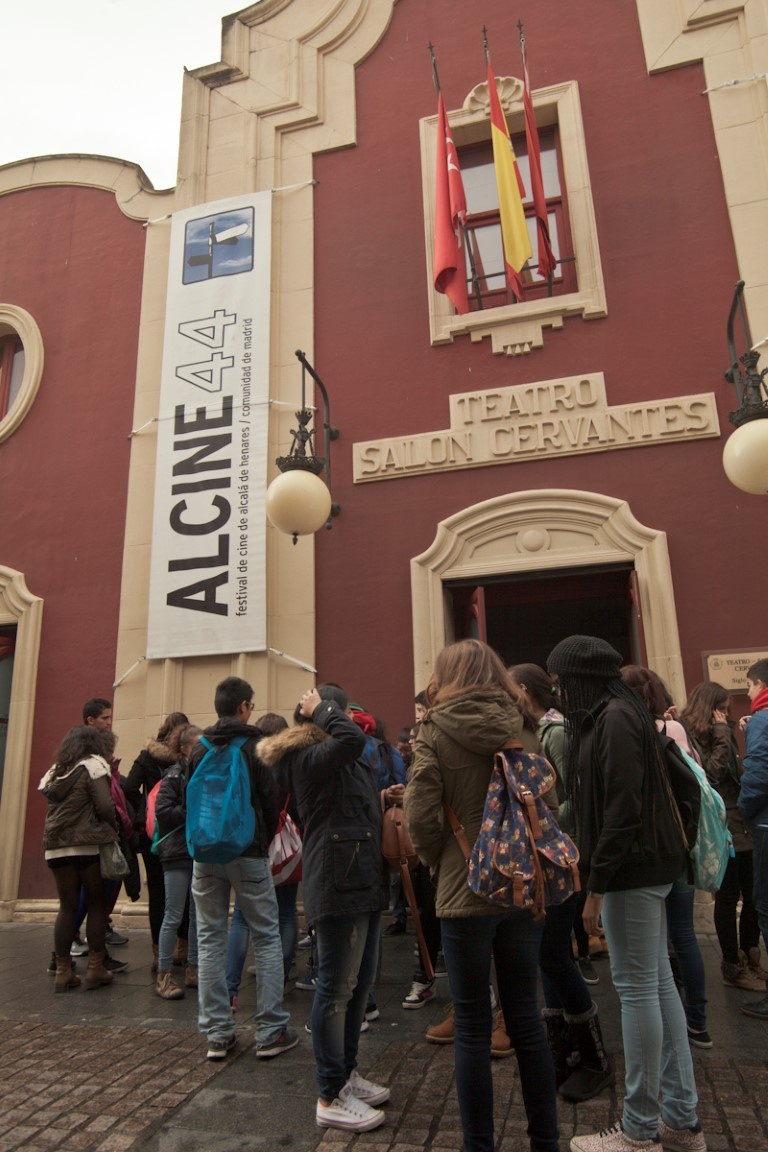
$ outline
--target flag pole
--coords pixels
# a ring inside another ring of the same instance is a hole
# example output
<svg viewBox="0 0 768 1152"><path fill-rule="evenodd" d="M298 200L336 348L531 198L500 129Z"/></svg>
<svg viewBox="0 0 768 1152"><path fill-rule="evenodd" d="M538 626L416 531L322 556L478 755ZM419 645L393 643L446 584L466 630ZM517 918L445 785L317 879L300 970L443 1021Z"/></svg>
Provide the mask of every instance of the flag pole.
<svg viewBox="0 0 768 1152"><path fill-rule="evenodd" d="M430 56L433 78L434 85L436 93L439 95L441 90L440 85L437 65L432 42L430 41L427 45Z"/></svg>

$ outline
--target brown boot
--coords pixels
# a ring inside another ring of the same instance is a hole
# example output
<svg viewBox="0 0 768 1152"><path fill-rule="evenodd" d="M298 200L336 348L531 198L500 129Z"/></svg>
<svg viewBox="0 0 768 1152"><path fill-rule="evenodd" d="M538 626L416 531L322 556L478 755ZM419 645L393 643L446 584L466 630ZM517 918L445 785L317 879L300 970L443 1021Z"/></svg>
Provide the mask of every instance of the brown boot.
<svg viewBox="0 0 768 1152"><path fill-rule="evenodd" d="M721 969L723 983L727 986L749 991L761 991L765 989L765 980L755 975L745 963L734 964L722 960Z"/></svg>
<svg viewBox="0 0 768 1152"><path fill-rule="evenodd" d="M153 954L153 958L151 970L153 974L158 973L158 945L153 943L152 948Z"/></svg>
<svg viewBox="0 0 768 1152"><path fill-rule="evenodd" d="M162 998L168 1000L176 1000L184 998L184 990L175 983L172 975L172 971L170 969L158 971L157 979L155 989L157 995Z"/></svg>
<svg viewBox="0 0 768 1152"><path fill-rule="evenodd" d="M749 949L747 953L740 951L739 956L742 966L746 966L751 975L764 982L768 981L768 974L761 964L761 954L759 945Z"/></svg>
<svg viewBox="0 0 768 1152"><path fill-rule="evenodd" d="M454 1018L454 1007L452 1003L447 1008L444 1020L439 1024L431 1026L426 1030L426 1038L428 1042L439 1044L449 1044L454 1042L455 1023Z"/></svg>
<svg viewBox="0 0 768 1152"><path fill-rule="evenodd" d="M84 980L87 989L92 990L105 985L113 983L113 974L104 968L103 963L105 956L105 952L101 952L89 952L88 957L88 965Z"/></svg>
<svg viewBox="0 0 768 1152"><path fill-rule="evenodd" d="M188 941L182 938L177 936L174 949L172 961L174 967L183 967L186 962L188 954Z"/></svg>
<svg viewBox="0 0 768 1152"><path fill-rule="evenodd" d="M495 1013L494 1026L491 1037L491 1056L494 1058L502 1058L512 1055L514 1051L509 1037L506 1032L502 1011L500 1009Z"/></svg>
<svg viewBox="0 0 768 1152"><path fill-rule="evenodd" d="M61 993L66 991L71 988L75 988L80 986L81 982L80 978L74 974L72 962L69 955L56 957L56 969L54 987L55 993Z"/></svg>
<svg viewBox="0 0 768 1152"><path fill-rule="evenodd" d="M198 988L198 969L196 965L187 964L185 968L185 987L190 988Z"/></svg>

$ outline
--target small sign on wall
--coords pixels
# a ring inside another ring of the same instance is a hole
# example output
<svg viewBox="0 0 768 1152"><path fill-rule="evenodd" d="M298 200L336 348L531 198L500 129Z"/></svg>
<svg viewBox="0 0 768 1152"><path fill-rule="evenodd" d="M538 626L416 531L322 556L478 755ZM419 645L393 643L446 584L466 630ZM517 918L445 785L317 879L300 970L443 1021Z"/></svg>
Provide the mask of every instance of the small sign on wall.
<svg viewBox="0 0 768 1152"><path fill-rule="evenodd" d="M759 660L768 659L768 646L760 648L729 652L703 652L705 675L707 679L721 684L728 692L736 694L747 694L746 678L749 668Z"/></svg>

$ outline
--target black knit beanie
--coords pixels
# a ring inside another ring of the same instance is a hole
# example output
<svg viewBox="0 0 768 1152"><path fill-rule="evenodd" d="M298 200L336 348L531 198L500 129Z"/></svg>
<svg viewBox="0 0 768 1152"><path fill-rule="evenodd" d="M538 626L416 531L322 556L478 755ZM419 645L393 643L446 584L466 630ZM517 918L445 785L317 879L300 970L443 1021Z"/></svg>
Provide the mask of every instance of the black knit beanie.
<svg viewBox="0 0 768 1152"><path fill-rule="evenodd" d="M575 635L565 639L556 645L547 658L547 670L552 674L563 677L590 677L601 680L620 679L620 668L624 662L620 653L604 640L598 637L579 635Z"/></svg>

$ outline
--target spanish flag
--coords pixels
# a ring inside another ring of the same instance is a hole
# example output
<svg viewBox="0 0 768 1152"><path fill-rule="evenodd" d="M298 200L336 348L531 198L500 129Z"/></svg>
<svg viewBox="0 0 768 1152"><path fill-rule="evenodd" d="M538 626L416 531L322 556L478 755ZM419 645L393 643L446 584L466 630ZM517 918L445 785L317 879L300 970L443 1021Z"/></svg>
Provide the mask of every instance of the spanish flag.
<svg viewBox="0 0 768 1152"><path fill-rule="evenodd" d="M492 142L507 283L519 300L523 295L520 272L533 253L526 223L523 201L525 192L519 172L504 113L499 98L490 60L488 64L488 80Z"/></svg>

